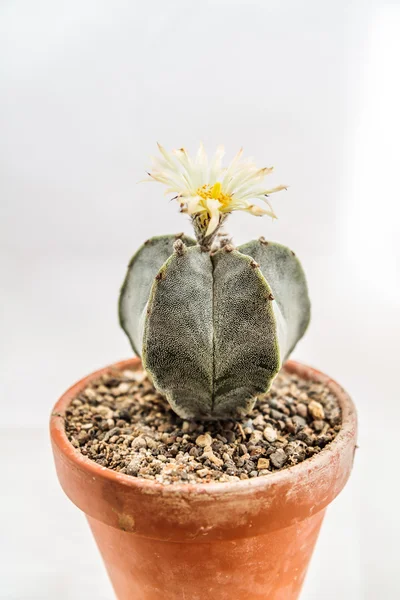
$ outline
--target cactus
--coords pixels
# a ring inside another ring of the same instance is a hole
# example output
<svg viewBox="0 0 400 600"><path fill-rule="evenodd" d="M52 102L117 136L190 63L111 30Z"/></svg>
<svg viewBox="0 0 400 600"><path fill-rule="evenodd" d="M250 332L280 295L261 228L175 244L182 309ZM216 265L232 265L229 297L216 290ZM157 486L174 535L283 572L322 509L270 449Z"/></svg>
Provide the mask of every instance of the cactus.
<svg viewBox="0 0 400 600"><path fill-rule="evenodd" d="M238 418L250 411L259 395L267 391L280 368L306 330L310 315L310 306L305 277L300 263L292 251L284 246L259 238L236 248L218 233L225 217L241 203L241 210L249 210L243 201L231 194L231 207L226 200L230 189L226 181L224 190L220 182L214 183L210 175L211 182L197 189L196 203L204 201L205 211L199 210L199 205L190 213L191 199L180 210L191 214L197 241L183 235L155 237L144 244L130 261L127 274L121 290L119 305L120 323L157 389L164 394L175 412L183 418L217 419ZM164 168L172 165L170 156L164 151ZM251 173L259 179L260 169ZM193 164L188 163L193 177ZM205 198L198 195L203 189ZM260 214L253 207L252 214Z"/></svg>
<svg viewBox="0 0 400 600"><path fill-rule="evenodd" d="M146 313L145 309L149 298L150 290L154 280L163 264L172 254L174 242L181 237L189 247L197 242L179 234L151 238L143 245L132 258L128 266L128 272L121 290L119 304L119 313L120 323L129 338L134 351L139 357L142 353L142 343L143 329Z"/></svg>

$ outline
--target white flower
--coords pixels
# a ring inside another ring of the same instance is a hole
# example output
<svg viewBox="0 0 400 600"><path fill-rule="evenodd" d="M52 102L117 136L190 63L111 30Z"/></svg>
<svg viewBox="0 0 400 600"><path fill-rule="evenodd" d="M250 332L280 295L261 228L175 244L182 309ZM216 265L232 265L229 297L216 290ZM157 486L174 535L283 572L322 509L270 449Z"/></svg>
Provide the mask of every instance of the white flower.
<svg viewBox="0 0 400 600"><path fill-rule="evenodd" d="M267 215L276 218L268 199L269 194L286 189L283 185L268 190L262 183L266 175L272 172L273 168L258 168L251 159L242 160L242 148L237 154L228 167L223 168L221 162L224 155L224 150L223 146L218 147L214 157L209 164L207 155L201 143L195 159L191 159L184 148L168 152L158 143L159 150L162 156L153 158L152 171L148 173L149 177L146 181L159 181L167 186L166 194L172 193L180 203L181 211L199 218L206 236L211 235L218 227L224 214L237 210L242 210L257 216ZM268 208L254 204L253 200L262 200Z"/></svg>

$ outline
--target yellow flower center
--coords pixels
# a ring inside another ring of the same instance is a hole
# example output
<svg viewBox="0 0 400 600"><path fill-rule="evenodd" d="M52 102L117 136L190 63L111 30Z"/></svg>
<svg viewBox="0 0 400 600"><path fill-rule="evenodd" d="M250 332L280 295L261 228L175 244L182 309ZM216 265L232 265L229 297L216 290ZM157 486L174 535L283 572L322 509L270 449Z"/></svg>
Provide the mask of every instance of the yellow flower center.
<svg viewBox="0 0 400 600"><path fill-rule="evenodd" d="M205 184L197 189L196 194L200 197L205 200L210 199L217 199L222 205L222 207L228 207L231 201L231 195L226 194L221 191L221 182L216 182L213 186Z"/></svg>
<svg viewBox="0 0 400 600"><path fill-rule="evenodd" d="M214 199L219 199L219 198L221 194L221 184L220 182L216 182L212 188L211 191L211 197Z"/></svg>

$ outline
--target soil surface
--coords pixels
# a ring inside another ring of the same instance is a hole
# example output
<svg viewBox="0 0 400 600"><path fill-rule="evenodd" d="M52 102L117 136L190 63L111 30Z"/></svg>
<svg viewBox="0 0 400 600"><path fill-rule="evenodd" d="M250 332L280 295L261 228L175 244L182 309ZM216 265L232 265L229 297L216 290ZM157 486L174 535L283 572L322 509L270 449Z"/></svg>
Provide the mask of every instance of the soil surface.
<svg viewBox="0 0 400 600"><path fill-rule="evenodd" d="M221 482L234 481L268 475L275 471L295 465L319 452L334 439L341 426L341 411L335 396L324 385L306 380L282 370L267 394L260 396L253 411L241 421L185 421L176 415L162 396L157 393L143 371L115 370L93 382L74 400L66 411L65 428L69 440L81 453L104 467L139 478L154 479L164 484Z"/></svg>

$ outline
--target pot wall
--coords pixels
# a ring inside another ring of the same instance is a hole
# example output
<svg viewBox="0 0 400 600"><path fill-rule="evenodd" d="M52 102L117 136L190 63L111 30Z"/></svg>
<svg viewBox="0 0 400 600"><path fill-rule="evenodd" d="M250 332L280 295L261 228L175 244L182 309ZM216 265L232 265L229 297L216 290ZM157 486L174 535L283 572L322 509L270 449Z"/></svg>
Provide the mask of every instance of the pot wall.
<svg viewBox="0 0 400 600"><path fill-rule="evenodd" d="M116 593L118 600L243 600L294 600L298 598L324 515L324 510L312 517L290 527L259 536L225 541L216 541L209 543L181 543L147 539L113 528L89 517L89 522Z"/></svg>

